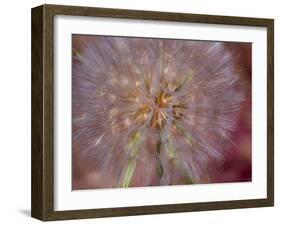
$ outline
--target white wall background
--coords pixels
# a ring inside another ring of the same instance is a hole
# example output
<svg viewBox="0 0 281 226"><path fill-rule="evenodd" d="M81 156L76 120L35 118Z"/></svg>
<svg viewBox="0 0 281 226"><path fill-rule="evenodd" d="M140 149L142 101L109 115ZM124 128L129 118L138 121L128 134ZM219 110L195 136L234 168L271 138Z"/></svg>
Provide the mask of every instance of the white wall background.
<svg viewBox="0 0 281 226"><path fill-rule="evenodd" d="M232 0L143 0L138 1L126 0L94 0L90 1L82 0L65 0L33 1L29 0L21 1L10 0L1 2L0 13L0 104L0 179L1 183L0 190L0 224L5 226L14 225L43 225L40 221L30 218L30 161L31 157L30 150L31 145L30 112L31 105L30 96L31 89L30 68L30 43L31 38L30 31L30 8L44 3L57 4L80 5L102 7L121 8L179 12L224 15L275 18L275 122L275 207L250 209L229 210L157 215L95 219L72 221L52 222L51 225L128 225L189 225L226 225L230 226L245 225L280 225L281 201L281 180L280 176L281 168L280 150L281 144L279 137L281 128L281 122L277 115L281 113L281 105L278 99L281 94L280 77L281 41L281 18L279 1L275 0L258 1Z"/></svg>

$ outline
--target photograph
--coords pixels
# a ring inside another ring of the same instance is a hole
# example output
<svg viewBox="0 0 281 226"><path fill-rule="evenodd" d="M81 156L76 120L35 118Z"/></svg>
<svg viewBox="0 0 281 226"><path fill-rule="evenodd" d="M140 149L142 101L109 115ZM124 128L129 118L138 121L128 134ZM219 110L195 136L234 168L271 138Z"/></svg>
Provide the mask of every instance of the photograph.
<svg viewBox="0 0 281 226"><path fill-rule="evenodd" d="M72 34L72 164L72 190L161 186L190 185L215 183L248 182L252 180L252 43L248 42L231 42L211 40L210 41L160 38L110 36L102 35Z"/></svg>

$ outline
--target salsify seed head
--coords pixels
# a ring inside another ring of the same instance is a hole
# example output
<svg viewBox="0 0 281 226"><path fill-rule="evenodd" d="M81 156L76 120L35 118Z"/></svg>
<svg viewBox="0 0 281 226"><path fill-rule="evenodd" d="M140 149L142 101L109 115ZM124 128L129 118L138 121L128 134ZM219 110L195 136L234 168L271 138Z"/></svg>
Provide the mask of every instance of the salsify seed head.
<svg viewBox="0 0 281 226"><path fill-rule="evenodd" d="M199 183L208 182L208 166L210 161L221 162L231 143L231 137L236 128L242 101L246 98L241 77L243 70L236 61L236 55L224 42L213 42L115 37L93 36L80 42L80 47L73 50L73 153L78 159L82 159L87 169L95 175L92 187L121 187Z"/></svg>

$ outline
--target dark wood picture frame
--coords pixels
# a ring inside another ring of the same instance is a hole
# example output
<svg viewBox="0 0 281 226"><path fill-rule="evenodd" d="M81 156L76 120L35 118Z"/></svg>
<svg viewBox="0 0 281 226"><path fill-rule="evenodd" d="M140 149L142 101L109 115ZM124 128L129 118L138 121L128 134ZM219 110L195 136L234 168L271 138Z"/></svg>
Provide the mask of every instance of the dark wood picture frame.
<svg viewBox="0 0 281 226"><path fill-rule="evenodd" d="M274 20L270 19L218 16L176 13L159 12L116 9L98 8L52 5L43 5L32 9L32 171L32 188L31 213L32 217L45 221L105 217L148 214L173 213L178 212L212 210L242 208L274 206ZM53 140L54 128L54 82L53 75L54 61L53 63L54 43L53 37L54 33L54 15L92 16L99 17L120 18L163 21L189 22L215 24L248 26L263 27L267 28L267 198L263 199L255 199L232 201L224 201L197 203L176 204L149 206L126 207L118 208L88 209L79 210L59 211L54 210L54 158L53 148L54 144Z"/></svg>

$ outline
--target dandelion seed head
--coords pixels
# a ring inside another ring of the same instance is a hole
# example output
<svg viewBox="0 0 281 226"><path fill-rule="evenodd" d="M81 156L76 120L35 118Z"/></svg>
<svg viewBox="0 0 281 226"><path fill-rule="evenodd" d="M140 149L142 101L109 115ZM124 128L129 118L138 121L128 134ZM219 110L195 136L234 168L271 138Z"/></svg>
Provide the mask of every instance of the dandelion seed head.
<svg viewBox="0 0 281 226"><path fill-rule="evenodd" d="M107 37L97 36L79 51L80 59L73 63L74 92L73 97L74 107L74 128L80 129L73 137L74 146L80 146L79 154L88 161L89 168L93 165L106 178L112 175L111 186L102 181L98 181L101 187L163 185L179 183L179 177L182 184L189 183L199 183L205 180L208 171L207 164L211 160L223 161L226 147L231 144L231 136L236 127L241 104L245 98L245 93L242 87L240 68L236 63L234 54L221 42L203 42L171 40Z"/></svg>

